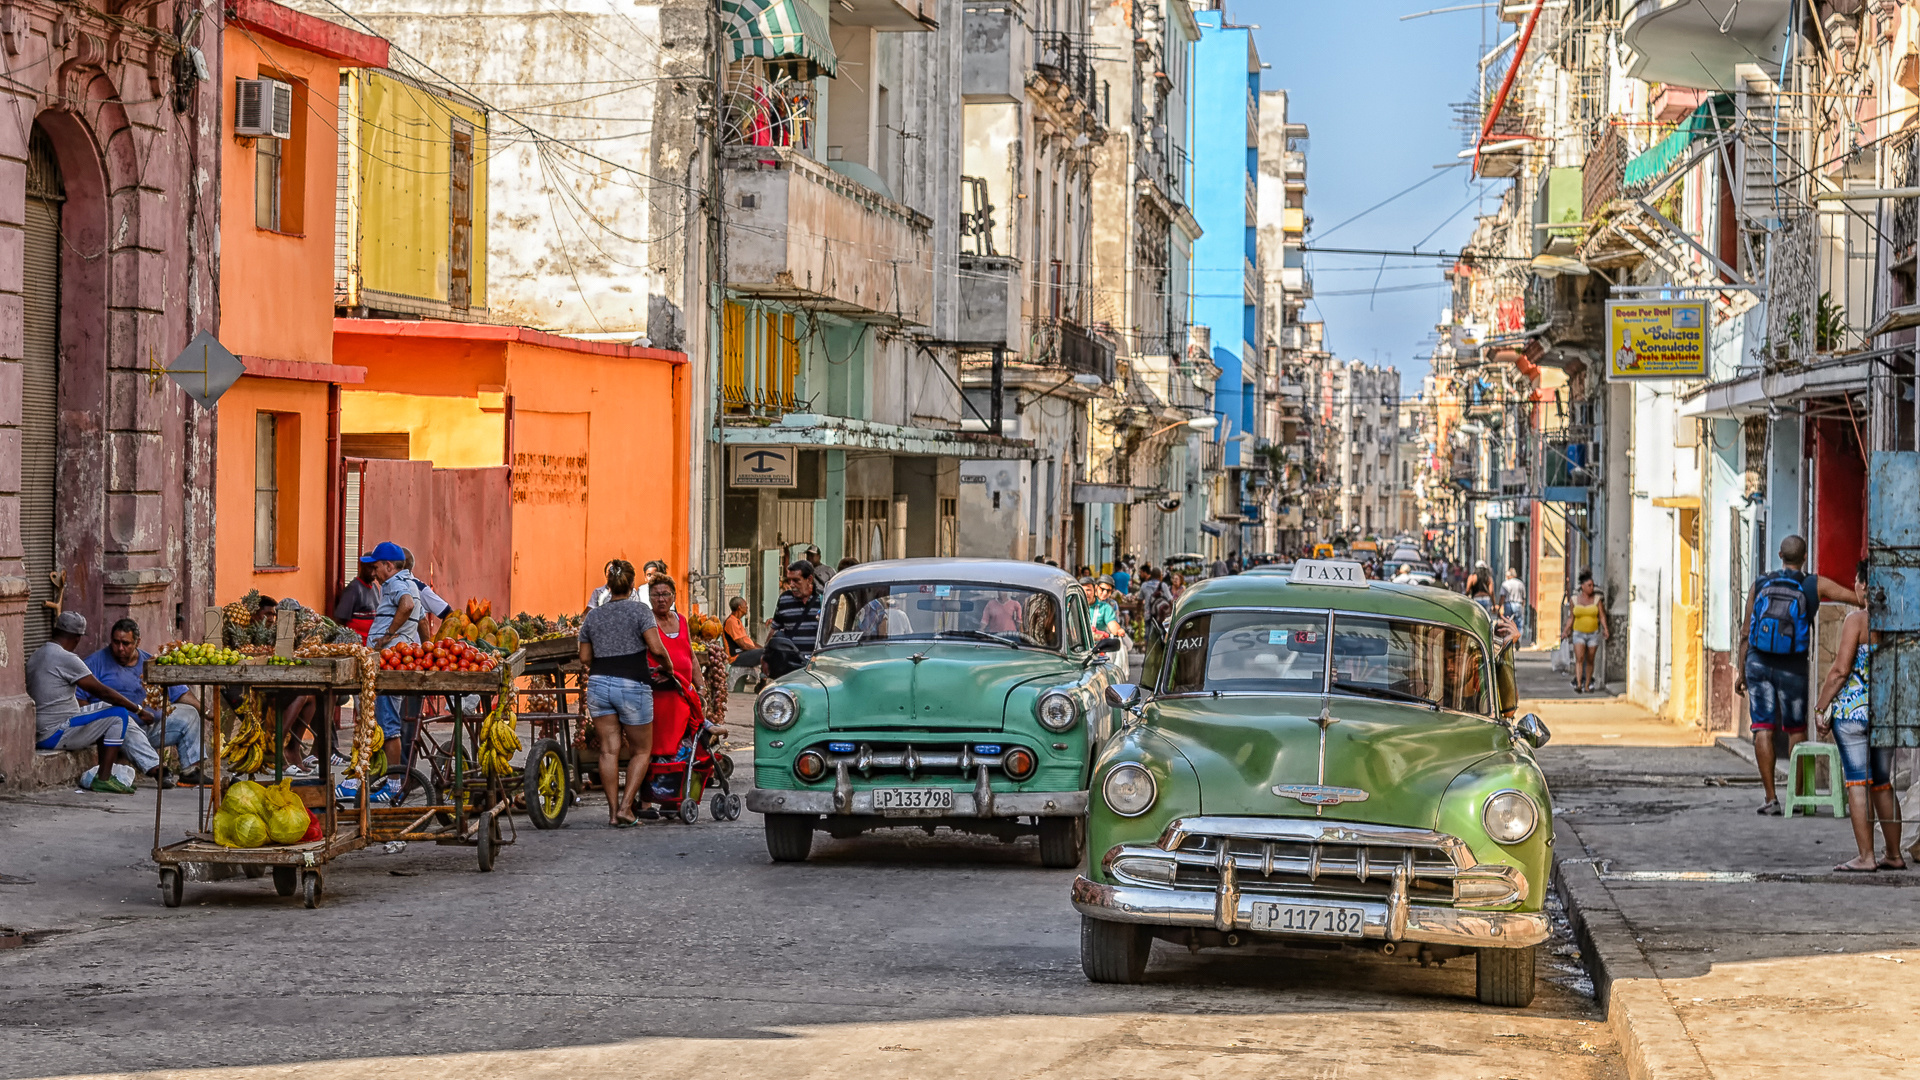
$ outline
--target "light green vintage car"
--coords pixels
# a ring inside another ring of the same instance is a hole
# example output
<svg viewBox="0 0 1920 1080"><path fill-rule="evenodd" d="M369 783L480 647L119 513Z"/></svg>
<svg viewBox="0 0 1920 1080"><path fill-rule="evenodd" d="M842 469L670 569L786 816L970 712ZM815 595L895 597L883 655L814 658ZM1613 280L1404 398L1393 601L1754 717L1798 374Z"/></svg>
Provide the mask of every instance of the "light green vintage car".
<svg viewBox="0 0 1920 1080"><path fill-rule="evenodd" d="M1141 686L1117 686L1109 697L1128 717L1097 759L1089 819L1090 867L1073 883L1072 900L1082 915L1082 963L1089 980L1139 982L1154 938L1194 948L1277 942L1341 943L1429 961L1474 955L1481 1002L1524 1007L1534 995L1535 946L1550 933L1543 907L1551 862L1551 797L1533 754L1549 734L1532 714L1515 721L1510 652L1497 650L1492 627L1481 608L1445 590L1365 580L1357 563L1302 560L1291 575L1244 575L1206 581L1183 594L1162 645L1149 649Z"/></svg>
<svg viewBox="0 0 1920 1080"><path fill-rule="evenodd" d="M767 850L775 861L805 860L817 830L842 838L882 827L950 828L1009 839L1038 833L1042 863L1050 867L1076 867L1084 851L1088 780L1099 745L1113 731L1115 715L1104 694L1117 677L1111 659L1119 640L1095 641L1082 586L1060 569L1029 562L962 559L907 559L859 565L834 575L824 597L817 649L808 665L763 689L756 702L755 789L747 794L747 808L764 815Z"/></svg>

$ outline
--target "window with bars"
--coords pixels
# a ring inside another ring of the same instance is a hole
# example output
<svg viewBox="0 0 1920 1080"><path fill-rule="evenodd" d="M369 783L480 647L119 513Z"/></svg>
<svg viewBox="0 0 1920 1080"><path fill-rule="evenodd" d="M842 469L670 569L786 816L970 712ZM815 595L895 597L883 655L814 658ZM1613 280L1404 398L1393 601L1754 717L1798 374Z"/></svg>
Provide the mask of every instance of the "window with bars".
<svg viewBox="0 0 1920 1080"><path fill-rule="evenodd" d="M254 562L255 567L293 567L298 560L298 415L264 412L256 413L255 441Z"/></svg>

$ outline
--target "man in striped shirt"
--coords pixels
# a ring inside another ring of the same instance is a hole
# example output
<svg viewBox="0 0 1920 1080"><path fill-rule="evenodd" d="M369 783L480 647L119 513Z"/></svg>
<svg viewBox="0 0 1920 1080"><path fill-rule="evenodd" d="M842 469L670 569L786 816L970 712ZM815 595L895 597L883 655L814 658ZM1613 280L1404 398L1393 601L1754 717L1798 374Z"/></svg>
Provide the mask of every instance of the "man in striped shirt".
<svg viewBox="0 0 1920 1080"><path fill-rule="evenodd" d="M786 574L786 589L779 598L774 615L768 620L775 633L785 635L795 647L803 660L810 659L816 645L821 614L821 606L813 575L813 564L802 558L789 565Z"/></svg>

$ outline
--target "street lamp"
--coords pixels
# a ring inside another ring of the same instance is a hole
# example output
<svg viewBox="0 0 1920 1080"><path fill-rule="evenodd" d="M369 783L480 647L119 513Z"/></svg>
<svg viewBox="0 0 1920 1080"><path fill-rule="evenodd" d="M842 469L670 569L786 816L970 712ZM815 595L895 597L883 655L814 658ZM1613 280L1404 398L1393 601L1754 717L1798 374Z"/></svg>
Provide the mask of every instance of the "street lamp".
<svg viewBox="0 0 1920 1080"><path fill-rule="evenodd" d="M1187 427L1201 431L1211 430L1219 425L1219 418L1208 415L1204 415L1175 422L1162 427L1148 434L1145 438L1150 438L1179 427Z"/></svg>

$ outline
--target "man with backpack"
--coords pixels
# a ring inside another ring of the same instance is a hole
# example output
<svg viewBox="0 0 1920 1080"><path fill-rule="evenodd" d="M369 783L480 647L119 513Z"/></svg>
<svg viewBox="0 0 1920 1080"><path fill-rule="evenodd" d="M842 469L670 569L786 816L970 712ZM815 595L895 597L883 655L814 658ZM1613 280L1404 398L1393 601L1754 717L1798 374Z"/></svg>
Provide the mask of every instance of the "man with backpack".
<svg viewBox="0 0 1920 1080"><path fill-rule="evenodd" d="M1803 572L1807 551L1806 540L1791 534L1781 541L1778 553L1784 567L1755 580L1745 609L1737 665L1736 692L1749 697L1750 725L1766 802L1756 812L1777 817L1782 813L1775 791L1775 731L1785 733L1788 750L1806 739L1809 714L1809 651L1821 601L1861 605L1857 594L1824 577Z"/></svg>

